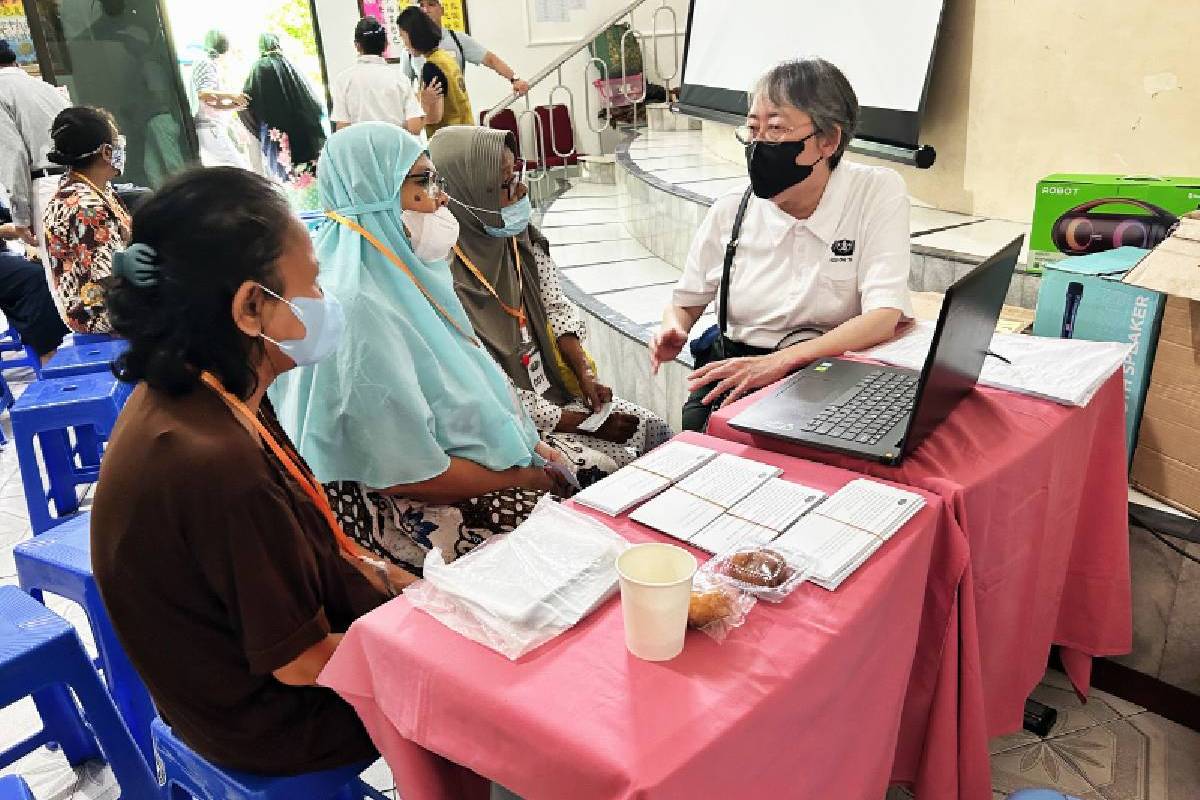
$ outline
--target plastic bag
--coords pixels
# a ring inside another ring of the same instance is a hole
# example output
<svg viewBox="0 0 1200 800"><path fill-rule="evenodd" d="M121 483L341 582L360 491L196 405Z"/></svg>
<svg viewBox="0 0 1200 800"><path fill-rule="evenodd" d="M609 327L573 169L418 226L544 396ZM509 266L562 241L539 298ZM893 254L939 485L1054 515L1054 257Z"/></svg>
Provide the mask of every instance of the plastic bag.
<svg viewBox="0 0 1200 800"><path fill-rule="evenodd" d="M781 541L758 544L750 543L736 544L717 554L700 568L699 574L725 579L737 588L760 599L777 603L785 598L811 574L814 568L813 559Z"/></svg>
<svg viewBox="0 0 1200 800"><path fill-rule="evenodd" d="M528 519L509 534L494 537L470 553L446 565L437 549L430 550L424 564L424 579L409 586L403 594L417 607L462 635L514 660L567 630L613 594L617 586L616 557L629 546L623 538L594 519L543 496Z"/></svg>
<svg viewBox="0 0 1200 800"><path fill-rule="evenodd" d="M694 578L688 618L689 627L696 628L718 642L723 642L730 631L742 625L756 602L755 597L739 588L728 578L710 573L698 572Z"/></svg>

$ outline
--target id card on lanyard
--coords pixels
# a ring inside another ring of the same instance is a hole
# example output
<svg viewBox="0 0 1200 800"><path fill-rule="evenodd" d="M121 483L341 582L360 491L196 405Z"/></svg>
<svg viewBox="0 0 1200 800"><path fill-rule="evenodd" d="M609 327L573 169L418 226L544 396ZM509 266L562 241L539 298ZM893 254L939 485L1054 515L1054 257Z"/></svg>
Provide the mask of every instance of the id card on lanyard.
<svg viewBox="0 0 1200 800"><path fill-rule="evenodd" d="M454 248L454 252L468 269L500 305L503 310L518 323L520 334L520 360L527 371L532 392L542 397L552 386L545 368L545 364L538 342L529 329L528 317L524 309L523 282L520 256L515 240L511 240L518 285L518 306L509 305L501 299L498 292L457 244Z"/></svg>

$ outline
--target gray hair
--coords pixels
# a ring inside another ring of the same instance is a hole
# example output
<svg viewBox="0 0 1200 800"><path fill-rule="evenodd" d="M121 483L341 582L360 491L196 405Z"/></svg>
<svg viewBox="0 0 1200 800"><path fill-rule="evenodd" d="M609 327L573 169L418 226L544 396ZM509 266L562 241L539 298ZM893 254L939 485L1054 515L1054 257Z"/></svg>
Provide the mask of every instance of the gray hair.
<svg viewBox="0 0 1200 800"><path fill-rule="evenodd" d="M761 94L776 105L790 106L808 114L818 132L829 134L840 127L841 135L837 150L829 159L830 167L836 167L857 129L860 107L854 89L840 69L826 60L814 57L786 61L775 66L759 79L751 93L751 100Z"/></svg>

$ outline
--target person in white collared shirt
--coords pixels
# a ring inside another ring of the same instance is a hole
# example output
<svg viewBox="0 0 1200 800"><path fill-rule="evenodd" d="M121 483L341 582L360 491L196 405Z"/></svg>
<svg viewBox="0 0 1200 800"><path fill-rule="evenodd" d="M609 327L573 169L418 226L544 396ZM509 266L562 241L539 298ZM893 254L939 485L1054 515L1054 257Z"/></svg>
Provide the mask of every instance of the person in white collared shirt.
<svg viewBox="0 0 1200 800"><path fill-rule="evenodd" d="M746 148L751 183L728 288L726 331L711 331L688 380L690 395L683 409L683 428L703 431L713 409L776 381L813 360L871 347L892 337L901 321L913 315L908 285L910 265L909 200L903 180L894 170L844 161L842 157L857 125L859 106L853 89L838 68L822 59L810 58L782 63L768 72L755 88L746 125L736 131ZM725 255L743 193L739 191L717 199L699 228L660 328L649 343L652 370L679 355L692 327L712 301L718 303Z"/></svg>
<svg viewBox="0 0 1200 800"><path fill-rule="evenodd" d="M387 46L387 33L381 23L373 17L363 17L357 24L355 30L355 46L359 53L356 63L338 75L332 87L333 108L331 117L335 130L358 122L373 121L389 122L404 128L414 135L420 135L425 123L425 112L420 98L400 66L387 63L383 56Z"/></svg>

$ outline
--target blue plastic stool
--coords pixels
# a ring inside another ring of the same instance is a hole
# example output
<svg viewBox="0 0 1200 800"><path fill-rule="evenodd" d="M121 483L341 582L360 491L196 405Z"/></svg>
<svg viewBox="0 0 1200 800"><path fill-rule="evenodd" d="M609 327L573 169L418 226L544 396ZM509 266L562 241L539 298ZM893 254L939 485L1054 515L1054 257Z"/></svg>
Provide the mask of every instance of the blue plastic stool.
<svg viewBox="0 0 1200 800"><path fill-rule="evenodd" d="M59 348L51 359L42 367L41 378L46 379L68 377L95 372L111 372L112 363L128 348L129 344L125 339L111 339L107 341Z"/></svg>
<svg viewBox="0 0 1200 800"><path fill-rule="evenodd" d="M222 769L202 758L181 741L161 719L155 719L151 727L155 751L158 783L165 788L164 796L170 800L286 800L360 800L367 798L386 800L385 796L367 785L357 777L373 762L367 762L336 769L293 776L269 777Z"/></svg>
<svg viewBox="0 0 1200 800"><path fill-rule="evenodd" d="M1059 791L1050 789L1031 788L1018 791L1010 796L1008 800L1079 800L1079 798L1067 795Z"/></svg>
<svg viewBox="0 0 1200 800"><path fill-rule="evenodd" d="M78 509L77 486L96 482L99 472L99 441L107 438L131 389L130 385L119 383L112 374L92 373L73 377L39 381L30 385L11 410L12 425L29 517L34 534L41 533ZM80 441L78 465L68 436L71 429L86 432L77 435ZM35 437L39 443L49 485L48 489L42 478L35 449ZM49 504L53 500L58 519L50 515Z"/></svg>
<svg viewBox="0 0 1200 800"><path fill-rule="evenodd" d="M35 800L34 796L25 781L17 775L10 775L8 776L0 777L0 800Z"/></svg>
<svg viewBox="0 0 1200 800"><path fill-rule="evenodd" d="M71 345L76 346L101 343L109 342L118 338L114 334L106 333L82 333L74 332L62 343L65 345Z"/></svg>
<svg viewBox="0 0 1200 800"><path fill-rule="evenodd" d="M2 371L0 371L0 411L11 409L15 403L15 399L7 382L3 377ZM4 434L2 429L0 429L0 445L7 444L7 438Z"/></svg>
<svg viewBox="0 0 1200 800"><path fill-rule="evenodd" d="M93 576L90 555L90 513L83 513L15 547L13 553L19 581L22 588L38 599L46 592L68 599L84 607L100 656L99 662L106 683L119 713L148 764L153 763L153 748L150 736L150 724L157 714L149 694L138 674L128 659L114 631Z"/></svg>
<svg viewBox="0 0 1200 800"><path fill-rule="evenodd" d="M44 744L58 742L72 765L98 756L106 759L122 790L122 800L140 800L160 797L151 772L126 729L71 625L15 586L0 586L0 708L31 694L42 718L44 729L0 754L0 766L6 766ZM78 697L87 726L67 687Z"/></svg>
<svg viewBox="0 0 1200 800"><path fill-rule="evenodd" d="M14 328L10 327L0 335L0 371L18 368L28 367L32 369L36 378L41 379L41 359L33 349L23 344L18 334ZM4 358L2 354L8 352L20 352L20 356L13 358Z"/></svg>

